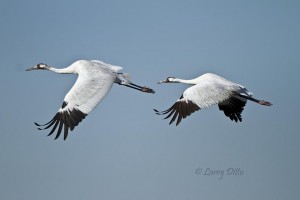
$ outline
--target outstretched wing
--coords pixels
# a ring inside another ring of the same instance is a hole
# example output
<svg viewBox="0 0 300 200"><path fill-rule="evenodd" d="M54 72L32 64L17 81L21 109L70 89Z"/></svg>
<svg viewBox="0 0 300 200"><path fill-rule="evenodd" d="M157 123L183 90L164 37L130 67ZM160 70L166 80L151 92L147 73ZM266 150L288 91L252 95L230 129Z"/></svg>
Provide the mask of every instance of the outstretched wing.
<svg viewBox="0 0 300 200"><path fill-rule="evenodd" d="M200 109L207 108L225 101L234 96L242 88L238 85L222 79L217 81L204 80L200 83L189 88L185 90L182 96L168 109L164 111L159 111L155 110L156 114L161 115L169 114L164 118L166 119L173 116L169 124L172 124L177 118L176 125L178 125L181 121L181 120L192 114Z"/></svg>
<svg viewBox="0 0 300 200"><path fill-rule="evenodd" d="M57 129L55 140L59 137L64 128L64 140L67 138L69 130L73 130L99 103L107 94L111 88L114 82L115 78L115 74L110 72L106 69L104 70L97 67L92 67L88 69L90 70L81 71L75 84L67 94L64 99L63 105L62 106L51 121L43 125L35 124L40 127L37 129L42 130L52 127L52 129L48 136L52 135L55 131Z"/></svg>

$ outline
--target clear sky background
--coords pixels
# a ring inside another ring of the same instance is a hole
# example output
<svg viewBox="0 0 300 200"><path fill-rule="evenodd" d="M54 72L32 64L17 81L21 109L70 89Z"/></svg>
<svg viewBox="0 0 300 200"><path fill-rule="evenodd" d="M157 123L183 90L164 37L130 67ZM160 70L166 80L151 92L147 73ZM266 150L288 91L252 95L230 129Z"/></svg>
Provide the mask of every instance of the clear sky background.
<svg viewBox="0 0 300 200"><path fill-rule="evenodd" d="M300 69L300 1L294 0L277 1L257 0L252 1L152 0L59 1L55 0L48 1L32 0L25 1L1 0L0 5L0 53L1 57L0 80L1 101L0 124L0 199L10 200L29 199L34 200L73 199L112 199L175 200L254 199L293 200L300 199L300 160L299 156L300 134L299 81ZM25 69L41 62L60 68L67 66L79 59L96 59L124 67L123 71L131 73L134 83L146 85L156 90L156 95L142 93L115 84L111 91L96 109L71 133L66 141L46 136L49 131L38 131L34 125L34 121L42 123L49 121L61 106L64 96L76 80L76 75L62 75L47 71L25 72ZM158 81L170 76L191 79L206 72L213 72L247 87L257 98L271 101L274 105L270 107L265 107L249 102L244 110L242 123L232 122L215 107L197 112L185 120L178 126L169 126L168 121L154 114L153 107L162 110L171 106L188 86L179 84L157 85ZM240 169L241 175L204 175L207 168L214 170Z"/></svg>

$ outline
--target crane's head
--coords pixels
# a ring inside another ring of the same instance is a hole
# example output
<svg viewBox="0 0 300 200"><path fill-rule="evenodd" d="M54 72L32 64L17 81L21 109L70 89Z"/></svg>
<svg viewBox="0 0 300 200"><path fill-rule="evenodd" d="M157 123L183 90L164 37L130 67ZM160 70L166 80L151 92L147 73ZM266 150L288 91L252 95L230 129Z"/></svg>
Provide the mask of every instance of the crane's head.
<svg viewBox="0 0 300 200"><path fill-rule="evenodd" d="M26 71L37 70L45 70L49 69L49 66L43 63L40 63L35 66L27 69L26 70Z"/></svg>
<svg viewBox="0 0 300 200"><path fill-rule="evenodd" d="M157 84L164 83L174 83L174 82L176 78L174 77L167 77L166 79L158 82Z"/></svg>

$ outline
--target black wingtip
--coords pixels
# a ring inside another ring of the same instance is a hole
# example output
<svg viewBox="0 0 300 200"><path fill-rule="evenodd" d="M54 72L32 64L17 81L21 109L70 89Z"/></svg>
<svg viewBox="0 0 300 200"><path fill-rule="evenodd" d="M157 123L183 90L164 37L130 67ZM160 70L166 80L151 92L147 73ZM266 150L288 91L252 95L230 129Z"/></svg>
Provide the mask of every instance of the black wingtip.
<svg viewBox="0 0 300 200"><path fill-rule="evenodd" d="M164 111L153 110L155 111L155 114L160 115L164 115L165 114Z"/></svg>
<svg viewBox="0 0 300 200"><path fill-rule="evenodd" d="M153 109L156 114L159 114L159 111L157 109Z"/></svg>
<svg viewBox="0 0 300 200"><path fill-rule="evenodd" d="M36 129L40 130L44 130L49 128L52 127L52 128L49 134L47 135L49 136L51 135L57 130L56 136L55 136L54 140L58 139L60 136L62 132L64 132L64 136L63 139L66 140L70 131L74 130L75 126L77 126L87 115L78 109L74 108L73 110L69 111L58 112L51 121L45 124L46 125L41 125L35 122L34 123L34 124L39 127Z"/></svg>
<svg viewBox="0 0 300 200"><path fill-rule="evenodd" d="M182 96L181 95L180 99L175 102L169 109L162 111L157 111L155 108L154 111L159 115L168 115L163 119L167 119L171 117L173 117L172 118L169 123L169 125L176 121L176 126L178 126L182 120L196 111L200 109L200 107L196 104L190 100L180 100L184 97Z"/></svg>
<svg viewBox="0 0 300 200"><path fill-rule="evenodd" d="M35 122L33 123L37 126L43 126Z"/></svg>

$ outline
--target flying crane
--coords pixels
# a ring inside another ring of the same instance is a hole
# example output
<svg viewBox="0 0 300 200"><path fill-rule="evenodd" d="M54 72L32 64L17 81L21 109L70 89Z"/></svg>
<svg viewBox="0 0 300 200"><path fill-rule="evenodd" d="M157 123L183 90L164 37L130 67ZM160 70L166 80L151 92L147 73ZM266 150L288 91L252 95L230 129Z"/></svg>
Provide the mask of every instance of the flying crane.
<svg viewBox="0 0 300 200"><path fill-rule="evenodd" d="M188 80L181 79L173 77L169 77L162 81L158 82L158 84L163 83L183 83L192 85L191 87L187 88L179 99L168 109L164 111L159 111L155 109L153 110L159 115L167 115L164 119L172 117L169 123L170 125L176 120L176 126L185 118L193 113L198 110L210 107L217 104L219 108L219 110L223 111L225 115L236 122L242 121L242 117L241 114L247 101L248 100L252 101L261 105L268 106L272 105L270 102L253 98L251 93L243 86L225 79L225 78L219 76L211 73L206 73L194 79Z"/></svg>
<svg viewBox="0 0 300 200"><path fill-rule="evenodd" d="M71 131L91 112L108 93L114 83L138 90L142 92L151 93L156 93L153 89L145 86L143 87L135 84L130 81L129 74L117 72L122 69L122 67L111 65L98 60L80 60L75 62L68 67L60 69L41 63L26 70L26 71L39 70L48 70L62 74L78 74L78 77L75 83L71 89L66 95L61 107L51 121L45 124L41 125L35 122L35 124L40 131L52 127L52 129L48 135L51 136L57 128L57 131L55 139L57 139L61 134L63 127L64 129L64 140L67 138L69 129Z"/></svg>

